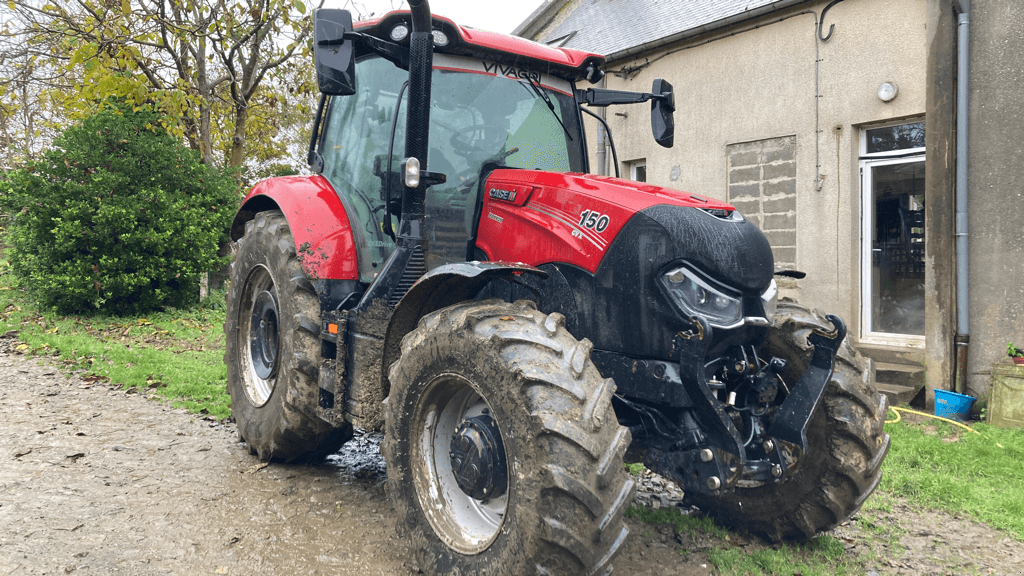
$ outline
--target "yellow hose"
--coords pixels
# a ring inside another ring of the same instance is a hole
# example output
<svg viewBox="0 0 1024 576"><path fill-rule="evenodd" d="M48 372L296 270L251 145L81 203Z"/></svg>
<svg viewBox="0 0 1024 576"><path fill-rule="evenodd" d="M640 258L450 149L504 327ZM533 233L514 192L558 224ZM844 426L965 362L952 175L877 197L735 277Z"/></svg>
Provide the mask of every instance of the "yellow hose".
<svg viewBox="0 0 1024 576"><path fill-rule="evenodd" d="M894 407L890 406L889 405L888 409L893 411L896 415L895 419L893 420L885 420L885 424L890 424L897 423L901 421L901 417L900 412L895 409Z"/></svg>
<svg viewBox="0 0 1024 576"><path fill-rule="evenodd" d="M885 424L897 423L901 421L901 412L905 412L947 422L965 429L986 439L991 440L988 436L983 435L976 430L956 421L942 417L906 408L889 406L888 408L896 413L896 418L893 420L886 420ZM995 445L1000 448L1004 448L1003 445L997 442Z"/></svg>
<svg viewBox="0 0 1024 576"><path fill-rule="evenodd" d="M897 416L895 420L886 420L885 423L898 423L901 419L900 412L904 412L927 417L947 422L953 424L980 436L980 432L977 431L961 423L954 420L910 409L890 406L889 409L895 411Z"/></svg>

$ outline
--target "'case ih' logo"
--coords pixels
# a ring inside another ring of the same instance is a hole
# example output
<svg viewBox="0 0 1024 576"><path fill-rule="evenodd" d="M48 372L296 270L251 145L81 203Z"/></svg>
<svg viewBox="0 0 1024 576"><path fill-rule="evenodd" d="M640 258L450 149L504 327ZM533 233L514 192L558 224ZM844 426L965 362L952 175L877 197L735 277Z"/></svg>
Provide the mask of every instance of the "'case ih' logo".
<svg viewBox="0 0 1024 576"><path fill-rule="evenodd" d="M516 192L512 191L494 188L489 189L489 196L493 199L501 200L509 202L514 202L516 197Z"/></svg>

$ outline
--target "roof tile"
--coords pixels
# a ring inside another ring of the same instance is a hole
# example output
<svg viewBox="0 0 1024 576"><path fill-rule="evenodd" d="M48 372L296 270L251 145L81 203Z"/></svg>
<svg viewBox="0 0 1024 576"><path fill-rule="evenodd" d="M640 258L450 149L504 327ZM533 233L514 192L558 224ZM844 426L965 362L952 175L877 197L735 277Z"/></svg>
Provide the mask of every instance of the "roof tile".
<svg viewBox="0 0 1024 576"><path fill-rule="evenodd" d="M542 37L541 42L548 42L576 32L563 46L608 55L661 39L676 33L700 27L777 2L779 0L584 0L559 26Z"/></svg>

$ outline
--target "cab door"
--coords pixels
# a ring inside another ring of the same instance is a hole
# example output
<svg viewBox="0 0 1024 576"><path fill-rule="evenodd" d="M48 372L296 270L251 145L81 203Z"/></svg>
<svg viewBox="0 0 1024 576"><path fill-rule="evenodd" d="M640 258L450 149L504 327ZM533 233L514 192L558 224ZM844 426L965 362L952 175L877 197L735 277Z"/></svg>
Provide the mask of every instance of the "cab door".
<svg viewBox="0 0 1024 576"><path fill-rule="evenodd" d="M351 221L356 243L360 281L370 284L396 245L386 230L390 225L382 192L383 184L379 169L388 153L392 128L398 109L398 96L408 74L387 60L371 55L356 62L356 92L349 96L331 96L319 144L319 152L324 162L323 175L337 192ZM399 154L404 150L404 134L396 134L395 145ZM393 169L398 170L397 162Z"/></svg>

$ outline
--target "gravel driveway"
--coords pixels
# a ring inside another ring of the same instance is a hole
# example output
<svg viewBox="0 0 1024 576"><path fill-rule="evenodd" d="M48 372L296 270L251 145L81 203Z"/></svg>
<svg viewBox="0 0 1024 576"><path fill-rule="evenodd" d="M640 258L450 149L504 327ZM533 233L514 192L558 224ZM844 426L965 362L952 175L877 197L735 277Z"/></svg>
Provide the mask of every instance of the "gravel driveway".
<svg viewBox="0 0 1024 576"><path fill-rule="evenodd" d="M405 543L394 536L394 513L383 491L384 467L375 447L379 437L358 437L324 465L262 464L239 442L235 428L171 407L164 401L63 375L53 366L10 353L10 339L0 342L0 576L36 574L155 575L159 574L408 575L417 573ZM1021 544L983 526L897 504L892 514L876 514L875 525L904 526L903 551L895 551L849 524L836 531L851 551L874 550L878 573L933 574L984 573L1021 574L1024 552ZM707 551L714 546L739 546L752 551L769 545L734 534L729 543L677 534L670 527L632 524L633 534L615 563L615 574L662 575L710 574ZM641 494L643 501L651 503L651 494Z"/></svg>

